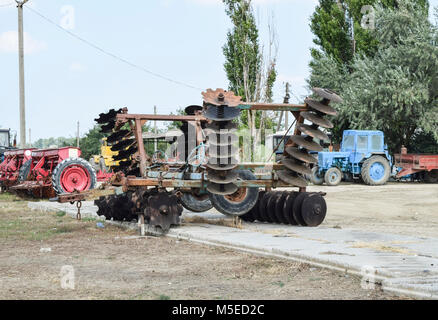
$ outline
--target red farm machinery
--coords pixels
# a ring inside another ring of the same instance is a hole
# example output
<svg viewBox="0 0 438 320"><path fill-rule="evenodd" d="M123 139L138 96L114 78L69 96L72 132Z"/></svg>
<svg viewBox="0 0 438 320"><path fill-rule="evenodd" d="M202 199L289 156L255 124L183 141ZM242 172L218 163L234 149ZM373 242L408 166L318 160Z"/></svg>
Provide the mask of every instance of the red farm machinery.
<svg viewBox="0 0 438 320"><path fill-rule="evenodd" d="M52 149L22 149L7 151L4 154L4 159L0 166L0 184L2 189L13 191L20 195L29 195L37 197L46 198L54 197L58 194L90 190L96 186L96 174L94 170L88 162L80 158L81 152L80 148L70 147Z"/></svg>
<svg viewBox="0 0 438 320"><path fill-rule="evenodd" d="M117 166L112 167L114 174L101 190L68 193L59 195L56 201L74 203L93 199L98 207L98 215L117 221L138 221L142 235L146 227L165 232L173 225L179 225L183 207L194 212L204 212L214 208L224 215L252 222L272 222L312 227L317 226L325 219L327 208L323 192L306 192L307 183L305 176L311 174L311 168L318 161L310 152L322 152L322 146L314 140L329 141L327 134L318 127L329 129L334 126L326 116L335 116L338 112L329 104L343 101L338 95L327 89L313 88L314 98L307 98L303 105L289 104L286 98L283 104L244 102L231 91L209 89L202 93L204 104L187 106L183 115L131 114L124 108L100 114L96 121L100 126L102 132L109 134L107 141L113 151L118 153L114 160L119 161ZM292 135L286 136L293 126L289 127L284 137L284 151L278 162L241 162L239 155L245 153L237 128L237 121L242 112L261 112L266 111L281 111L292 112L296 125ZM142 128L147 121L169 121L180 123L179 128L183 134L175 139L177 160L164 157L157 157L155 153L148 153L142 135ZM280 191L272 191L277 188L285 188Z"/></svg>
<svg viewBox="0 0 438 320"><path fill-rule="evenodd" d="M408 154L406 148L402 147L400 154L394 154L394 162L395 166L401 169L397 174L395 178L401 178L409 175L415 180L423 181L429 183L438 183L438 155L428 154Z"/></svg>

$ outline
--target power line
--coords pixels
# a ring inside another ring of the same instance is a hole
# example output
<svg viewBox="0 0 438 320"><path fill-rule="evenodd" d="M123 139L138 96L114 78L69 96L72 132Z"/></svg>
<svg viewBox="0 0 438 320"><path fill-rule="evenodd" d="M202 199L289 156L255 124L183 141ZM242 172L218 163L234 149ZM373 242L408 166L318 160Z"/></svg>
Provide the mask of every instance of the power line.
<svg viewBox="0 0 438 320"><path fill-rule="evenodd" d="M39 12L32 8L26 6L26 9L31 11L35 14L41 17L41 18L54 25L58 28L67 33L71 36L93 48L99 51L104 54L122 62L132 67L151 75L173 83L197 90L203 90L203 89L180 81L176 80L170 78L149 70L143 67L131 62L108 51L79 36L76 34L64 28L49 18L48 18Z"/></svg>

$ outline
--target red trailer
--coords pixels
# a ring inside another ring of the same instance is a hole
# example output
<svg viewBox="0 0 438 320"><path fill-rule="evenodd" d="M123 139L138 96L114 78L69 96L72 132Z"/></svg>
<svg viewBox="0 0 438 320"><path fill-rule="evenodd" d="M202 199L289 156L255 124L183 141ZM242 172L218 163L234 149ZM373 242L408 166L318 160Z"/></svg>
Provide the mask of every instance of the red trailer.
<svg viewBox="0 0 438 320"><path fill-rule="evenodd" d="M83 191L93 189L96 185L96 174L94 170L88 162L80 158L81 150L75 147L62 147L64 148L50 149L18 150L5 152L5 160L2 164L7 170L2 170L8 173L4 177L2 184L6 187L19 193L30 193L38 197L53 197L58 193L70 193L74 191ZM22 154L27 155L21 160L14 160L14 154L20 155ZM7 158L9 162L5 163Z"/></svg>
<svg viewBox="0 0 438 320"><path fill-rule="evenodd" d="M438 155L426 154L408 154L406 148L402 147L401 153L394 155L394 165L403 169L395 176L398 178L412 174L415 175L417 179L430 183L438 183Z"/></svg>

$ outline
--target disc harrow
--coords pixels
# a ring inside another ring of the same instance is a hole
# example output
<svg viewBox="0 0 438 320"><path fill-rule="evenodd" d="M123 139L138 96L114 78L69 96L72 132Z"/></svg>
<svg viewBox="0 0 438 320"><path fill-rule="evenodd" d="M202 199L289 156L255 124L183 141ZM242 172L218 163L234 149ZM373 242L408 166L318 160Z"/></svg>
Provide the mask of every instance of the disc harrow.
<svg viewBox="0 0 438 320"><path fill-rule="evenodd" d="M300 117L312 123L312 124L297 123L295 133L290 139L290 143L287 143L283 155L281 162L284 166L283 170L277 172L279 179L292 185L302 188L306 188L307 182L302 175L311 175L310 165L316 163L318 160L309 153L311 151L318 152L323 150L322 146L313 139L317 139L326 142L330 141L329 137L323 131L319 130L319 127L328 129L333 127L332 123L324 117L328 115L335 116L338 112L328 104L332 101L336 103L343 101L337 94L327 89L313 88L314 94L322 98L322 101L308 98L304 101L311 111L300 112Z"/></svg>
<svg viewBox="0 0 438 320"><path fill-rule="evenodd" d="M210 121L207 127L208 150L209 158L207 165L207 175L209 182L206 189L212 194L225 195L230 195L236 192L238 189L234 182L238 179L238 175L235 169L239 161L234 156L239 151L234 145L237 141L237 136L235 133L235 127L232 121L240 116L240 109L234 108L240 104L241 98L236 96L232 92L228 92L222 89L218 89L214 91L209 89L202 93L204 100L204 116Z"/></svg>
<svg viewBox="0 0 438 320"><path fill-rule="evenodd" d="M133 138L132 126L130 129L125 128L121 129L116 120L117 115L127 112L125 108L121 108L117 110L112 109L107 113L101 113L95 121L101 125L101 132L110 134L107 138L107 142L113 152L118 152L112 159L116 161L119 161L117 166L112 167L113 172L121 171L128 175L139 175L138 163L136 160L135 156L138 151L138 145L137 140Z"/></svg>
<svg viewBox="0 0 438 320"><path fill-rule="evenodd" d="M260 192L258 201L254 207L247 213L241 216L242 220L249 222L257 221L262 222L315 227L321 224L325 218L327 210L327 206L322 193L279 191L272 191L270 192Z"/></svg>

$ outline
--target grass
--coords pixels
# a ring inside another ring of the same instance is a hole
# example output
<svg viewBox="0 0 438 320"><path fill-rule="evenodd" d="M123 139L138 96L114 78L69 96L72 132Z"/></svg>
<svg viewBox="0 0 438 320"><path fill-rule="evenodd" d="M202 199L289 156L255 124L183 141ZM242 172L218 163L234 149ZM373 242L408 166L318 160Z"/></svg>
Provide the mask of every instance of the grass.
<svg viewBox="0 0 438 320"><path fill-rule="evenodd" d="M169 296L162 294L158 296L158 300L170 300L170 296Z"/></svg>
<svg viewBox="0 0 438 320"><path fill-rule="evenodd" d="M73 232L80 231L92 226L91 219L85 219L78 221L70 218L64 211L50 212L31 211L27 206L27 202L19 198L12 194L2 193L0 196L0 241L28 240L31 241L41 241L56 237L62 237Z"/></svg>

